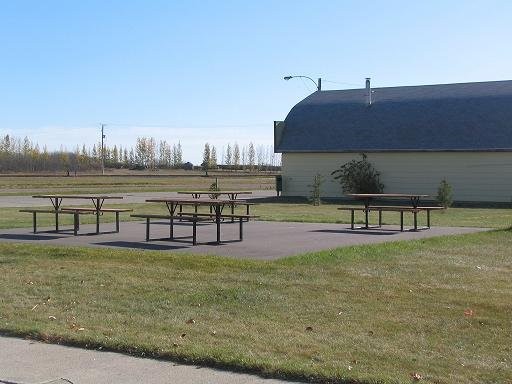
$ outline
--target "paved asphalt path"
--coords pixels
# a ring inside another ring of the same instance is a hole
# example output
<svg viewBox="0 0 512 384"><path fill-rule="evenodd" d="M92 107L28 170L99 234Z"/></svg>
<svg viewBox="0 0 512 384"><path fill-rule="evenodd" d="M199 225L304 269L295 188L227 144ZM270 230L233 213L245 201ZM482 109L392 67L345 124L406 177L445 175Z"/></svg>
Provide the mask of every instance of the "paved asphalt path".
<svg viewBox="0 0 512 384"><path fill-rule="evenodd" d="M96 351L43 343L8 337L0 337L0 383L21 383L25 384L40 383L49 383L62 384L66 383L83 384L165 384L169 383L190 384L202 383L235 384L241 383L254 384L283 384L292 382L272 379L267 379L254 375L236 373L214 369L195 366L178 364L166 361L138 358L116 353Z"/></svg>
<svg viewBox="0 0 512 384"><path fill-rule="evenodd" d="M106 195L117 196L122 196L123 200L114 200L108 203L110 204L116 204L143 203L147 199L152 198L169 197L173 197L177 196L176 192L128 192L124 193L106 193ZM18 207L51 206L51 203L49 199L36 199L31 196L0 196L0 208L5 207ZM269 197L275 196L275 191L271 190L256 190L250 195L240 195L239 199L249 199ZM66 200L66 204L71 204L80 205L87 204L87 201L81 200ZM180 195L184 197L186 195Z"/></svg>
<svg viewBox="0 0 512 384"><path fill-rule="evenodd" d="M394 241L420 239L437 236L472 233L486 230L481 228L433 227L429 230L414 232L400 232L398 226L385 226L381 229L373 230L350 230L348 224L304 223L260 221L253 221L244 224L244 240L239 242L239 223L223 223L221 227L223 244L217 245L211 242L216 239L216 226L210 222L199 223L197 230L198 246L191 245L192 228L190 223L176 223L175 230L176 241L169 241L169 225L167 221L156 221L151 226L151 242L145 242L145 222L122 222L119 233L112 232L114 223L102 223L100 229L105 232L98 235L93 234L95 228L94 224L81 225L79 235L75 236L69 231L56 233L49 231L33 234L30 228L4 229L0 230L0 242L5 241L43 245L68 245L93 247L128 248L150 250L199 253L249 259L272 260L296 254L347 246ZM62 228L71 229L69 225ZM39 230L45 231L45 227Z"/></svg>

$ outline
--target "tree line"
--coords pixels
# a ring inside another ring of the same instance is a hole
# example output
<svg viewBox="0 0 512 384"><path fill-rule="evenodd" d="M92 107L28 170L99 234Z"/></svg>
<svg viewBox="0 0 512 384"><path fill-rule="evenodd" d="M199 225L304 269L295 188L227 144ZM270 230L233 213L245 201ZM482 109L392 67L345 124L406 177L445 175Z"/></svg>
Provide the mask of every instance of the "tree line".
<svg viewBox="0 0 512 384"><path fill-rule="evenodd" d="M247 145L241 147L235 142L234 144L228 143L226 147L222 147L222 152L219 159L216 147L207 143L204 144L203 160L200 166L205 170L221 168L226 169L235 169L264 170L273 169L281 166L281 159L279 154L274 153L273 146L267 146L261 145L255 146L252 142Z"/></svg>
<svg viewBox="0 0 512 384"><path fill-rule="evenodd" d="M85 145L77 146L72 152L61 147L58 151L49 151L45 145L41 147L26 137L22 139L8 135L0 137L0 172L24 172L55 171L74 172L101 169L103 159L106 168L148 169L177 168L191 169L194 165L184 161L182 147L180 142L172 144L164 140L157 141L152 137L137 137L135 146L109 145L94 144L91 148ZM255 146L251 143L248 147L241 148L236 144L228 144L226 150L222 149L222 153L219 162L215 147L206 144L202 167L208 169L222 168L228 169L257 168L262 169L280 165L277 157L273 152L272 147Z"/></svg>

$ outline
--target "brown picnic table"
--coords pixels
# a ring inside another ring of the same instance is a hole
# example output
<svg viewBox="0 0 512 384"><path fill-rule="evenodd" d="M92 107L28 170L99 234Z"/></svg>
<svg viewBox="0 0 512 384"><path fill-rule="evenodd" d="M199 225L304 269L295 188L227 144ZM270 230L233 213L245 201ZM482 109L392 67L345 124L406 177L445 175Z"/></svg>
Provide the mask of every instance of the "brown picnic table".
<svg viewBox="0 0 512 384"><path fill-rule="evenodd" d="M59 214L73 213L75 217L75 225L74 230L76 235L78 228L78 215L81 213L88 213L95 214L96 218L96 234L99 234L100 216L103 212L114 212L116 215L116 231L119 232L119 212L130 211L132 209L103 209L104 200L124 199L122 196L112 196L108 195L86 194L72 195L62 194L44 194L31 196L34 198L49 199L54 209L51 211L24 209L23 212L32 212L34 220L34 233L36 230L36 213L55 213L55 231L59 231ZM83 200L91 200L94 208L73 207L65 208L62 207L62 203L64 199Z"/></svg>
<svg viewBox="0 0 512 384"><path fill-rule="evenodd" d="M190 195L194 198L201 198L202 195L207 195L211 198L217 198L225 194L230 200L236 200L238 197L238 195L245 195L252 194L252 191L236 190L195 190L193 191L178 191L177 194L185 194Z"/></svg>
<svg viewBox="0 0 512 384"><path fill-rule="evenodd" d="M403 216L404 212L409 212L413 213L414 221L414 230L418 231L417 213L423 211L427 211L427 227L421 229L430 228L430 211L434 210L443 209L443 207L431 206L420 206L421 200L422 199L430 196L426 194L394 193L354 193L345 195L363 202L364 206L363 210L365 215L365 226L357 229L367 229L371 228L369 224L369 213L372 211L378 211L379 215L379 225L376 227L381 227L382 221L382 211L395 211L400 213L400 229L402 232L404 228L403 221ZM381 200L384 199L398 199L407 200L410 202L411 206L379 206L372 204L376 200ZM351 229L355 229L354 224L354 212L356 208L343 207L338 209L351 211Z"/></svg>
<svg viewBox="0 0 512 384"><path fill-rule="evenodd" d="M223 210L226 205L233 207L235 205L252 204L237 200L226 199L194 198L178 198L157 198L147 199L146 202L161 203L165 204L169 212L169 216L151 215L131 215L135 217L147 218L146 240L149 240L149 220L152 218L166 218L170 220L170 238L173 239L173 227L175 219L179 220L186 219L193 222L194 226L193 243L196 244L196 239L195 230L197 221L202 217L206 220L213 219L216 225L216 241L218 245L221 240L221 221L226 218L239 219L240 223L240 241L243 237L242 231L243 221L257 216L247 214L243 215L227 214L223 214ZM206 206L210 208L210 214L203 214L199 213L197 208L201 206ZM194 213L183 213L183 206L194 206Z"/></svg>
<svg viewBox="0 0 512 384"><path fill-rule="evenodd" d="M193 191L178 191L177 194L182 194L191 195L192 198L196 199L200 199L202 195L207 195L211 199L218 199L221 195L226 195L231 202L231 214L234 215L234 209L236 205L246 205L246 214L249 215L250 211L249 206L253 203L249 203L244 200L238 199L238 195L248 194L252 194L252 191L234 190L217 190L219 191L211 190L197 190ZM236 204L237 201L240 204ZM197 205L196 207L196 213L197 211Z"/></svg>

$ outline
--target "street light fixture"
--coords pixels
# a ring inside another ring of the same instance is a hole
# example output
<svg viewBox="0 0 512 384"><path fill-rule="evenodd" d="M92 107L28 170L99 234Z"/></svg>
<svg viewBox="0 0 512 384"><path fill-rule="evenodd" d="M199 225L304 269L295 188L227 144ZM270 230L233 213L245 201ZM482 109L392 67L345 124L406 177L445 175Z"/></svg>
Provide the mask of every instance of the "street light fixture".
<svg viewBox="0 0 512 384"><path fill-rule="evenodd" d="M314 83L318 91L321 91L321 78L318 78L318 82L317 82L310 77L301 75L296 75L292 76L286 76L285 75L284 80L288 80L287 81L293 78L304 78L308 79Z"/></svg>

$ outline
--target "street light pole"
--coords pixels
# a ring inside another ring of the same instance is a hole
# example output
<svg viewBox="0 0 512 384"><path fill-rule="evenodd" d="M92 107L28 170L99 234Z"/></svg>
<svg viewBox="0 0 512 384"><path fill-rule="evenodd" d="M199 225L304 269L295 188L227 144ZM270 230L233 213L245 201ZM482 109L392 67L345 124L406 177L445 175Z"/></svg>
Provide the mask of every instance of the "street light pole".
<svg viewBox="0 0 512 384"><path fill-rule="evenodd" d="M293 78L304 78L308 79L314 83L316 88L317 88L317 91L321 91L321 77L320 79L319 77L317 82L310 77L308 76L299 75L296 75L292 76L286 76L285 75L284 80L289 80Z"/></svg>
<svg viewBox="0 0 512 384"><path fill-rule="evenodd" d="M104 140L106 137L104 133L104 128L106 124L101 123L101 159L102 175L106 174L105 173L104 165L105 161L104 141Z"/></svg>

